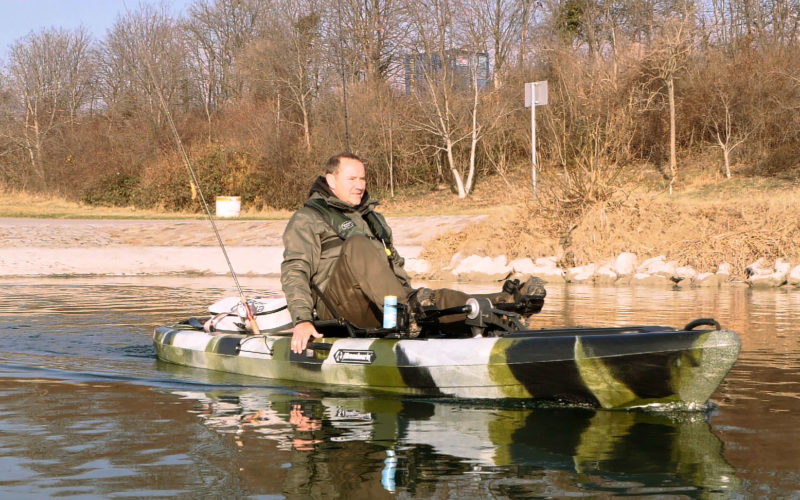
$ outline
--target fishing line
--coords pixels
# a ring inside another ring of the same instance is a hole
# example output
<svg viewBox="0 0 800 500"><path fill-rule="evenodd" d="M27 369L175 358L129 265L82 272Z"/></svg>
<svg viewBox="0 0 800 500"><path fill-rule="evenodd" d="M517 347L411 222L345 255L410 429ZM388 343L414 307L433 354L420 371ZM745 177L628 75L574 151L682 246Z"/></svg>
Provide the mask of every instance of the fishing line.
<svg viewBox="0 0 800 500"><path fill-rule="evenodd" d="M198 179L184 146L162 93L159 83L152 68L150 57L143 49L141 41L137 41L141 58L144 60L150 80L154 87L163 111L184 163L188 170L192 181L198 193L205 213L209 221L225 259L245 310L247 318L250 322L251 328L256 335L260 334L257 322L248 303L224 244L216 224L212 216ZM128 17L132 21L132 17L128 10Z"/></svg>
<svg viewBox="0 0 800 500"><path fill-rule="evenodd" d="M189 159L171 115L168 109L160 88L156 82L148 60L147 63L147 68L152 80L162 108L165 114L169 126L182 157L183 161L189 172L193 183L196 189L207 217L210 222L218 243L222 251L238 291L244 302L244 294L219 232L216 224L212 216L198 179Z"/></svg>

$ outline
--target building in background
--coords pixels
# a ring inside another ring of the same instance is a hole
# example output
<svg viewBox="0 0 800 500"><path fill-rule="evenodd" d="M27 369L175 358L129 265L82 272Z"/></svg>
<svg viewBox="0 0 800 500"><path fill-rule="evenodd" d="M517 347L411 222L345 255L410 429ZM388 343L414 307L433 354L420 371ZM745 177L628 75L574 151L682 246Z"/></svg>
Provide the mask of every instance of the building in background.
<svg viewBox="0 0 800 500"><path fill-rule="evenodd" d="M454 49L443 53L406 55L404 63L405 91L409 94L422 86L426 86L426 76L433 79L437 83L441 83L441 78L445 75L452 80L453 86L457 89L466 90L471 88L474 71L478 89L483 89L491 83L488 53L471 51L463 49Z"/></svg>

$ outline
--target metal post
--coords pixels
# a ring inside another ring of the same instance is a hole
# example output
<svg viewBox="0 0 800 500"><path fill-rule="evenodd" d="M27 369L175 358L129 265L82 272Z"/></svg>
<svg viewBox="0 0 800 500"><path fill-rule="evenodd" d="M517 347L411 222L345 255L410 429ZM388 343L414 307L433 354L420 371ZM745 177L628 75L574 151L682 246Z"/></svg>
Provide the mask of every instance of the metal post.
<svg viewBox="0 0 800 500"><path fill-rule="evenodd" d="M533 198L537 200L537 169L538 165L536 147L536 111L535 109L537 105L547 105L548 101L548 88L547 81L540 81L538 82L530 82L525 84L525 107L530 106L531 110L531 146L532 154L532 190Z"/></svg>
<svg viewBox="0 0 800 500"><path fill-rule="evenodd" d="M535 111L536 107L535 97L533 97L533 101L530 106L531 110L531 122L532 144L532 188L533 198L537 199L537 166L536 143L536 121L535 119L536 115ZM535 92L531 93L535 96Z"/></svg>

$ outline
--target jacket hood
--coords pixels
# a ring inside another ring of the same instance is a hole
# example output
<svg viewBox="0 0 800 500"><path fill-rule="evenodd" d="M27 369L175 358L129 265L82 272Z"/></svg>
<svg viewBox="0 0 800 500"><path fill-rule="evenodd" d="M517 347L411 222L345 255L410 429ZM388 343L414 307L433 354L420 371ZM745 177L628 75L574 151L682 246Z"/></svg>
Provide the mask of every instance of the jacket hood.
<svg viewBox="0 0 800 500"><path fill-rule="evenodd" d="M377 205L377 201L370 200L368 191L365 188L361 200L358 205L353 206L348 203L341 200L333 193L329 186L325 177L321 175L313 183L309 193L309 197L316 195L324 198L327 203L341 208L354 209L360 211L371 206Z"/></svg>

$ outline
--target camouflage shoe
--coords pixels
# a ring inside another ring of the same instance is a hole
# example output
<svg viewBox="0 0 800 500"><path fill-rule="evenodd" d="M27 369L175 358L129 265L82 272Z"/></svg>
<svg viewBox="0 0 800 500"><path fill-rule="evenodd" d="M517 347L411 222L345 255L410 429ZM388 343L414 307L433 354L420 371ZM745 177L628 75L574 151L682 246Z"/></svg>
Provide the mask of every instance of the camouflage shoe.
<svg viewBox="0 0 800 500"><path fill-rule="evenodd" d="M415 290L409 297L408 302L411 315L424 316L425 311L436 307L434 290L424 287Z"/></svg>
<svg viewBox="0 0 800 500"><path fill-rule="evenodd" d="M519 288L521 295L537 299L544 299L546 296L546 290L544 286L544 281L540 278L532 276Z"/></svg>
<svg viewBox="0 0 800 500"><path fill-rule="evenodd" d="M508 295L509 299L519 306L519 312L524 315L528 315L538 313L543 306L546 290L544 287L544 282L538 277L530 276L524 284L520 284L519 280L507 280L503 286L503 293Z"/></svg>

